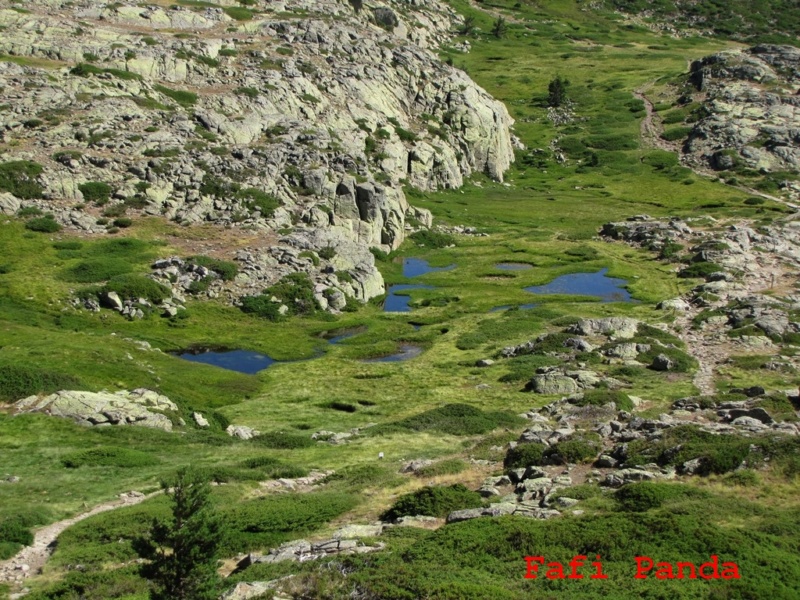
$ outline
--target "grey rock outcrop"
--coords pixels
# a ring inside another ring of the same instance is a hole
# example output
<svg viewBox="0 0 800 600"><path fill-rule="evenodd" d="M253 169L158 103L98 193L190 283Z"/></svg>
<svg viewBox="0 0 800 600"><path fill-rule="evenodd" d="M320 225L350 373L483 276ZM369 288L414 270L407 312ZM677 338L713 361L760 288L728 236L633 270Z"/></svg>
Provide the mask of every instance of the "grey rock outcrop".
<svg viewBox="0 0 800 600"><path fill-rule="evenodd" d="M146 389L137 389L130 391L121 391L114 393L104 392L62 391L46 396L32 396L15 403L16 414L35 412L40 412L59 417L70 419L82 425L91 426L133 425L149 427L172 431L173 423L163 412L177 412L178 407L167 397Z"/></svg>
<svg viewBox="0 0 800 600"><path fill-rule="evenodd" d="M797 134L800 123L800 98L796 93L800 75L800 50L790 46L763 44L754 47L717 53L692 63L690 73L691 82L705 95L705 116L695 124L685 145L685 150L692 160L703 163L718 171L730 170L740 165L767 172L800 170L800 151Z"/></svg>
<svg viewBox="0 0 800 600"><path fill-rule="evenodd" d="M401 188L405 182L423 191L459 187L470 173L482 172L500 181L514 158L508 111L460 70L440 62L437 53L459 18L441 1L370 5L370 10L356 12L346 2L316 0L311 11L307 2L256 3L251 21L238 22L216 7L99 5L83 0L57 6L46 0L31 0L24 11L0 9L0 52L45 62L51 69L0 61L0 86L9 100L0 109L0 142L18 139L20 151L10 148L0 160L30 159L42 164L43 199L23 202L50 212L65 227L92 233L104 233L99 207L86 202L80 188L87 180L108 183L113 191L109 207L173 220L188 226L204 223L253 231L270 239L269 249L316 251L332 245L340 258L333 271L346 271L353 281L318 280L328 308L342 310L346 296L364 301L383 292L383 284L368 248L396 249L410 230L431 226L431 212L409 206ZM300 260L263 266L254 287L285 272L304 269ZM60 116L40 126L23 126L28 116L46 111ZM0 211L13 214L22 206L18 198L0 196ZM93 35L73 34L90 28ZM234 298L247 290L232 289Z"/></svg>

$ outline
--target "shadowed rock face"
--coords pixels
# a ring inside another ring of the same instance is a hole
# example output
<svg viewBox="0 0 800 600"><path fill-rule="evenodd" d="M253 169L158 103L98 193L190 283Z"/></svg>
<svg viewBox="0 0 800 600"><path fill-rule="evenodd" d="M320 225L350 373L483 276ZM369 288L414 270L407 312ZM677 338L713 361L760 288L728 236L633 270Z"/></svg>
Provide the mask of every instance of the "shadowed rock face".
<svg viewBox="0 0 800 600"><path fill-rule="evenodd" d="M695 87L706 94L704 104L705 116L696 123L684 148L694 159L718 171L730 170L740 165L767 172L800 170L800 98L797 94L800 83L800 50L792 47L765 44L742 50L721 52L694 62L691 66L690 78Z"/></svg>
<svg viewBox="0 0 800 600"><path fill-rule="evenodd" d="M356 13L348 3L320 0L279 3L257 2L249 20L235 21L224 8L102 5L85 0L68 4L31 0L24 13L0 8L0 52L20 56L19 62L0 62L0 86L9 102L0 109L0 123L19 144L3 160L31 159L43 165L44 198L22 202L41 206L67 227L101 234L106 226L96 224L101 212L79 188L87 181L102 181L112 186L111 207L127 198L139 211L188 224L204 222L265 231L293 229L293 235L279 243L290 249L307 248L319 237L313 232L334 227L343 253L353 257L356 297L363 301L383 289L371 258L348 250L346 243L392 250L403 242L409 216L430 227L430 213L409 206L400 186L404 182L422 190L459 187L464 177L478 170L500 181L513 159L509 112L462 72L441 62L435 52L459 19L444 3L434 0L418 3L378 5ZM16 198L2 196L0 209L11 214L19 208ZM258 202L253 189L269 196L269 202ZM40 123L26 122L36 115Z"/></svg>

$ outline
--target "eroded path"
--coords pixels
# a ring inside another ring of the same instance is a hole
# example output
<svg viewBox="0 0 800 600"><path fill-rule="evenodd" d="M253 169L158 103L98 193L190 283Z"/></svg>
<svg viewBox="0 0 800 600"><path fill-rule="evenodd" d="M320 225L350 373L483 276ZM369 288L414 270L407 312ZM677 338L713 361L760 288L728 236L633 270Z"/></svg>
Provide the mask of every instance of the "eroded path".
<svg viewBox="0 0 800 600"><path fill-rule="evenodd" d="M0 582L10 583L18 592L27 578L40 572L55 549L55 542L59 535L69 527L83 520L98 514L124 507L135 505L160 493L156 492L146 495L139 492L127 492L120 495L119 499L101 504L86 512L73 517L56 522L41 528L35 532L33 544L24 548L12 558L5 561L0 562Z"/></svg>

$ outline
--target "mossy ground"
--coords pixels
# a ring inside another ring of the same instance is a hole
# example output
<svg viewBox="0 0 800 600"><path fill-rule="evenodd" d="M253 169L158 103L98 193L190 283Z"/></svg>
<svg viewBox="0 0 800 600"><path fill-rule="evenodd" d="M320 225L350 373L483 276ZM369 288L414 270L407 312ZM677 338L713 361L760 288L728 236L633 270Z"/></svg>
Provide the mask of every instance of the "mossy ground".
<svg viewBox="0 0 800 600"><path fill-rule="evenodd" d="M152 258L182 252L172 225L143 219L124 234L143 243L122 249L85 239L80 250L57 249L53 244L75 236L29 232L18 219L0 218L0 363L38 366L76 377L86 390L148 388L163 392L179 405L188 427L172 434L135 428L86 429L45 415L0 416L0 447L5 471L21 478L19 483L0 486L0 519L43 508L49 521L72 515L129 489L156 490L159 479L185 465L228 470L229 482L214 491L218 506L236 506L257 494L259 486L241 465L248 459L271 457L290 467L335 469L346 476L323 487L323 493L337 494L336 510L312 526L240 539L235 551L264 549L274 542L319 531L321 535L347 519L375 519L398 495L430 482L479 484L487 469L471 464L465 471L418 478L396 474L403 460L496 457L488 448L515 438L523 426L472 436L407 431L354 438L348 443L277 450L228 438L215 426L212 431L193 429L193 410L266 431L284 431L307 435L316 430L344 431L372 423L389 424L448 403L516 414L556 399L522 392L524 381L506 376L515 369L509 361L476 370L475 361L543 333L562 330L565 317L632 316L652 323L670 318L654 309L655 302L684 293L694 282L676 277L676 267L645 252L596 238L601 224L635 215L740 218L766 222L780 215L779 205L747 206L743 192L680 168L656 169L644 161L649 150L637 144L642 113L629 110L632 91L650 80L672 77L686 70L686 62L732 45L721 40L664 38L603 12L583 11L583 3L567 1L515 5L511 0L484 6L509 16L509 34L501 41L479 34L469 54L448 54L481 85L506 104L517 122L515 131L529 149L544 148L544 162L537 167L528 151L520 151L503 185L477 175L461 189L433 194L408 190L410 203L432 210L437 223L476 226L490 237L459 236L457 247L432 250L407 242L395 255L423 257L438 266L455 264L457 268L412 279L437 288L412 291L412 313L386 314L374 303L332 320L316 317L272 323L211 301L188 301L189 318L174 322L154 314L133 323L108 310L94 314L69 306L70 292L81 286L63 277L87 255L122 257L136 273L145 273ZM685 517L651 516L649 521L618 514L605 496L586 499L587 517L566 519L553 526L570 534L553 556L561 558L608 543L621 563L629 553L647 550L655 530L663 533L652 549L678 560L677 535L709 531L704 543L685 548L692 558L742 545L743 570L763 549L774 567L746 570L748 583L719 589L719 598L764 597L752 578L767 573L775 599L797 591L796 540L776 532L796 507L796 483L768 473L747 490L748 505L736 503L738 492L713 479L702 482L713 491L710 501L680 500ZM512 518L447 527L439 533L404 531L388 537L392 550L372 565L358 564L360 580L387 598L410 598L428 588L432 598L520 598L534 588L523 586L524 554L534 551L548 526ZM37 593L65 577L68 565L79 561L113 569L132 557L129 541L148 519L164 511L163 501L154 498L141 506L95 517L65 534L43 577L32 583ZM567 273L596 271L606 266L610 276L626 279L636 303L600 303L585 297L536 297L521 290ZM169 351L205 344L256 350L286 361L252 377L178 359ZM643 397L656 415L674 399L694 393L690 374L665 374L642 370L627 377L630 394ZM82 450L113 447L132 448L153 457L137 466L64 466L64 459ZM543 103L549 81L558 74L567 76L578 122L557 128L549 123ZM628 579L607 591L610 597L708 597L706 587L687 592L654 583L631 586ZM145 590L129 569L120 570L116 595L95 581L91 597L144 598ZM402 342L418 343L426 350L418 357L402 363L363 363L360 359L390 353ZM553 137L573 137L585 148L560 165L546 149ZM319 578L314 566L280 565L246 572L251 578L267 578L299 570ZM365 325L366 331L331 347L317 335L325 330ZM494 17L456 0L451 4L488 32ZM732 365L731 386L762 382L747 365ZM557 598L595 597L592 591L548 584L546 592ZM378 262L388 283L407 283L397 262ZM534 265L526 271L502 272L494 264L508 261ZM461 586L449 593L433 581L445 572ZM494 306L539 302L535 309L488 312ZM777 388L792 378L770 371L768 385ZM630 534L620 543L605 539L614 526ZM210 235L205 227L182 231L183 240ZM749 528L773 519L772 533L749 533ZM332 401L354 405L355 413L333 409ZM492 559L475 546L501 548ZM162 352L142 350L135 341L146 341ZM396 574L414 573L404 584ZM412 571L396 561L405 555ZM591 365L609 373L612 366Z"/></svg>

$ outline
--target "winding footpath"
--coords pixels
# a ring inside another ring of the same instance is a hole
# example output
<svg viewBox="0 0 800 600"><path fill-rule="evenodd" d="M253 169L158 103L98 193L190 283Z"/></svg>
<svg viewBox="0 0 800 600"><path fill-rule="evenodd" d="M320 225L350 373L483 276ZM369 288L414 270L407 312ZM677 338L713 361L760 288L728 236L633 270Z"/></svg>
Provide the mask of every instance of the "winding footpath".
<svg viewBox="0 0 800 600"><path fill-rule="evenodd" d="M35 532L33 545L22 548L13 558L0 562L0 583L9 583L17 593L11 595L11 599L20 597L27 592L19 590L27 578L40 572L42 568L55 550L56 540L61 533L69 527L85 519L101 513L125 507L137 505L143 501L161 493L160 491L146 495L139 492L127 492L120 495L119 499L101 504L86 512L73 517L56 522L41 528Z"/></svg>

